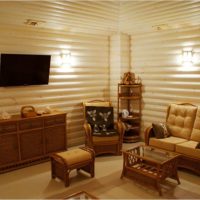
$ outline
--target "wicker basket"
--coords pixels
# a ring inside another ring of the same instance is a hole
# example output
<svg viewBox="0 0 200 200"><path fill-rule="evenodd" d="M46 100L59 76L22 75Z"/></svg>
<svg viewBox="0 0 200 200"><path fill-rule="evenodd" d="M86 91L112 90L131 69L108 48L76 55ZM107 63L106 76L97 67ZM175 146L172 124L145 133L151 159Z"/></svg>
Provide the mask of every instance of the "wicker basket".
<svg viewBox="0 0 200 200"><path fill-rule="evenodd" d="M34 107L32 106L23 106L21 109L21 117L26 118L33 117L37 116L37 114Z"/></svg>

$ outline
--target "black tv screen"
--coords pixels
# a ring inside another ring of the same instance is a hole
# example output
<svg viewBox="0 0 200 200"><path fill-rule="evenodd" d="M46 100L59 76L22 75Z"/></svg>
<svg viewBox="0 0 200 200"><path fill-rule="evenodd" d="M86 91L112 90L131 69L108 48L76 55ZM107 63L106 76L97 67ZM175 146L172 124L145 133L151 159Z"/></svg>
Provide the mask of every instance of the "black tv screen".
<svg viewBox="0 0 200 200"><path fill-rule="evenodd" d="M46 55L18 54L1 54L0 63L0 85L3 86L14 86L31 85L35 85L48 84L49 80L49 73L51 56L50 55Z"/></svg>

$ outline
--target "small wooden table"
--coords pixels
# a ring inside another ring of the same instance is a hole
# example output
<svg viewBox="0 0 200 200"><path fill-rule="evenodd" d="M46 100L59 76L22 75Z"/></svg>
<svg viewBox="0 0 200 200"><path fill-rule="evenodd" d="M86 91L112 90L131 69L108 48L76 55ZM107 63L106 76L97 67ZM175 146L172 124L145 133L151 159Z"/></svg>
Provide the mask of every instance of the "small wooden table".
<svg viewBox="0 0 200 200"><path fill-rule="evenodd" d="M160 183L168 177L177 180L178 184L180 184L180 183L177 171L177 166L179 154L174 153L148 146L144 146L142 145L125 151L121 151L123 152L123 168L121 176L122 179L123 177L124 176L129 177L133 177L139 179L145 183L153 184L156 189L158 190L160 197L162 194L160 184Z"/></svg>

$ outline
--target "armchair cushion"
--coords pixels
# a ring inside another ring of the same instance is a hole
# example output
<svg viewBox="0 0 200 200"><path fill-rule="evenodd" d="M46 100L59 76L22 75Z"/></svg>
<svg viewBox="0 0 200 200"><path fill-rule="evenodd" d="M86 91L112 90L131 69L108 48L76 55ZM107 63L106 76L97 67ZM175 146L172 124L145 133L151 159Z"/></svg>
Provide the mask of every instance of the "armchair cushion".
<svg viewBox="0 0 200 200"><path fill-rule="evenodd" d="M118 134L117 130L113 129L107 129L106 131L100 130L97 132L94 131L93 134L95 136L103 136L103 137L107 136L111 136L118 135Z"/></svg>
<svg viewBox="0 0 200 200"><path fill-rule="evenodd" d="M91 125L92 129L93 135L98 136L107 136L116 135L118 131L114 130L114 124L113 111L113 107L94 106L86 106L85 112L86 112L85 114L87 122Z"/></svg>
<svg viewBox="0 0 200 200"><path fill-rule="evenodd" d="M113 143L117 143L115 144L119 143L119 136L117 135L113 135L115 136L105 137L101 137L93 136L93 143L96 144L103 145Z"/></svg>

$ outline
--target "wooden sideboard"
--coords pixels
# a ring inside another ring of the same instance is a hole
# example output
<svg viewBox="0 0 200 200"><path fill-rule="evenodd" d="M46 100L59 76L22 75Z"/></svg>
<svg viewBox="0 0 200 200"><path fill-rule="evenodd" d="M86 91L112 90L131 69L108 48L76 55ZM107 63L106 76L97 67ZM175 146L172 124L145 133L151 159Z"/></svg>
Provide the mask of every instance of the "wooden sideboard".
<svg viewBox="0 0 200 200"><path fill-rule="evenodd" d="M28 118L22 118L19 116L13 116L8 120L0 120L0 173L9 171L31 165L46 161L51 153L56 152L62 151L67 149L66 144L66 113L58 113L46 114L39 116Z"/></svg>

